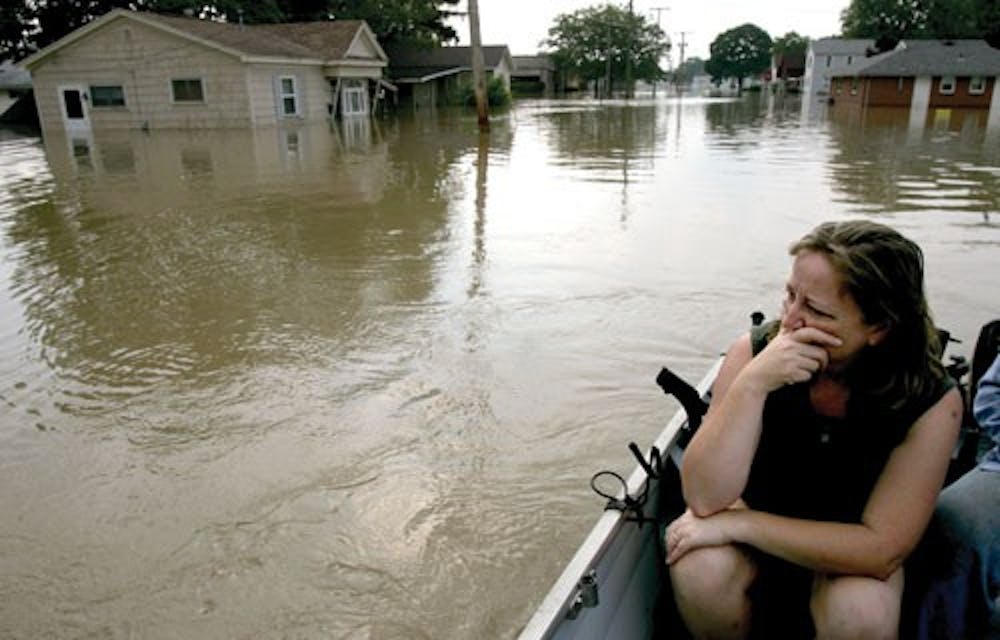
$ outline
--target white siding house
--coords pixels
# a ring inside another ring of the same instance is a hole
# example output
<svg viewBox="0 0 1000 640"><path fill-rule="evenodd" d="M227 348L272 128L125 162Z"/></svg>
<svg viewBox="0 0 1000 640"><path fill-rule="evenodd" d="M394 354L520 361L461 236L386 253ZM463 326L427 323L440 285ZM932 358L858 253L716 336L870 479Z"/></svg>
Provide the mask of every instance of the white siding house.
<svg viewBox="0 0 1000 640"><path fill-rule="evenodd" d="M388 60L371 31L363 21L339 21L268 25L239 25L118 9L110 12L22 61L31 73L42 131L86 132L103 128L179 129L240 127L325 120L335 114L367 114Z"/></svg>
<svg viewBox="0 0 1000 640"><path fill-rule="evenodd" d="M813 100L817 97L829 94L832 76L843 74L860 66L867 61L869 52L874 50L875 40L857 39L824 38L810 41L806 56L805 69L803 77L803 100Z"/></svg>

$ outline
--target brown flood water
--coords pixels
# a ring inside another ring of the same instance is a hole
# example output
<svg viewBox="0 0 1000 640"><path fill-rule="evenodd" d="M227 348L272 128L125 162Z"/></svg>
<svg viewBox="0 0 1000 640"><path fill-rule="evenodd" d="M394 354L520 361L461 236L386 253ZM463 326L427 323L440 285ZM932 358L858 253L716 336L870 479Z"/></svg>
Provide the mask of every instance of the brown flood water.
<svg viewBox="0 0 1000 640"><path fill-rule="evenodd" d="M103 133L81 143L0 130L0 638L510 638L517 634L603 508L587 483L599 469L631 470L627 442L650 443L675 408L652 383L663 363L695 381L757 310L776 312L788 266L786 245L821 220L863 216L892 224L922 244L927 256L928 292L938 320L970 348L981 323L1000 315L1000 135L979 112L936 113L923 128L911 129L906 112L800 114L798 101L753 94L742 101L526 101L495 117L489 138L480 138L470 113L402 114L378 121L292 130Z"/></svg>

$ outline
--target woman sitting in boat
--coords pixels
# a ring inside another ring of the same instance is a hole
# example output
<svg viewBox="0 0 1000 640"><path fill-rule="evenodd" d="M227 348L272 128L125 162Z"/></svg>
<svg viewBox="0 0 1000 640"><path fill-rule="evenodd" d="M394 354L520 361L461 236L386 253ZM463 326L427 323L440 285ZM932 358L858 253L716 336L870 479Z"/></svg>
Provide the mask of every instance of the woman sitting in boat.
<svg viewBox="0 0 1000 640"><path fill-rule="evenodd" d="M939 361L939 344L923 290L923 254L917 245L889 227L864 220L822 224L790 247L793 260L780 320L754 329L731 345L713 388L711 407L683 457L682 482L687 511L667 527L665 542L675 600L685 624L695 637L744 637L764 625L782 630L781 637L854 638L896 638L904 583L903 562L919 540L933 512L960 426L964 404Z"/></svg>

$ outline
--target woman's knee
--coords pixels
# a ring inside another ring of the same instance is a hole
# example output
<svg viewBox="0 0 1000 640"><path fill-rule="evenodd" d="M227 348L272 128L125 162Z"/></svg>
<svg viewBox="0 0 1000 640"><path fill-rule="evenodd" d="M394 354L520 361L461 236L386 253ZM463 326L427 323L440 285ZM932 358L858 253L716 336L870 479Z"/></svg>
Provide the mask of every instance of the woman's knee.
<svg viewBox="0 0 1000 640"><path fill-rule="evenodd" d="M746 553L735 547L707 547L690 552L669 567L677 606L682 618L695 638L744 638L748 635L751 613L747 590L752 582L756 572L755 566Z"/></svg>
<svg viewBox="0 0 1000 640"><path fill-rule="evenodd" d="M734 592L744 596L755 575L755 566L745 552L733 546L699 548L688 553L670 567L670 574L675 590L691 594L705 594L711 598L718 598L723 592Z"/></svg>
<svg viewBox="0 0 1000 640"><path fill-rule="evenodd" d="M886 581L860 576L817 576L814 582L811 603L811 610L816 629L816 636L819 640L844 638L891 639L898 636L901 601L903 589L903 572L900 568Z"/></svg>

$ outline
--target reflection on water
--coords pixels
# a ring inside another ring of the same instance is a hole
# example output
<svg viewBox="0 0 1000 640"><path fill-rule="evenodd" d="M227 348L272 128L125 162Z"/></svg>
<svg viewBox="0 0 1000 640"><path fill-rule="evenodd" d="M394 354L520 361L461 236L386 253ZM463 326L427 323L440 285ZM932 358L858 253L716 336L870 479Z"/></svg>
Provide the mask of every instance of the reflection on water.
<svg viewBox="0 0 1000 640"><path fill-rule="evenodd" d="M870 109L864 114L832 114L837 117L832 132L836 142L831 171L844 202L872 212L893 212L949 210L974 212L984 215L1000 211L1000 147L986 127L986 111L941 109L930 111L927 126L915 128L907 121L905 109Z"/></svg>
<svg viewBox="0 0 1000 640"><path fill-rule="evenodd" d="M794 99L753 93L742 100L529 101L495 118L489 136L477 134L474 114L444 111L315 127L211 132L120 132L44 140L0 130L0 473L0 636L352 637L417 638L512 637L525 621L601 509L586 484L594 470L631 466L625 442L650 442L671 410L651 384L662 363L695 379L744 325L750 310L776 311L789 241L821 220L865 214L894 223L925 246L929 290L939 321L970 345L980 324L998 314L1000 226L1000 161L993 130L982 113L929 113L925 127L914 128L906 112L801 112Z"/></svg>

